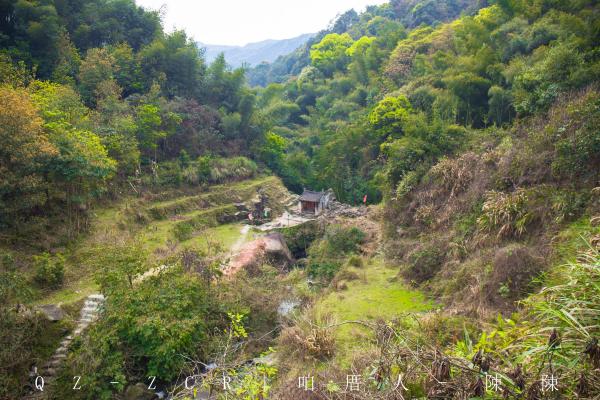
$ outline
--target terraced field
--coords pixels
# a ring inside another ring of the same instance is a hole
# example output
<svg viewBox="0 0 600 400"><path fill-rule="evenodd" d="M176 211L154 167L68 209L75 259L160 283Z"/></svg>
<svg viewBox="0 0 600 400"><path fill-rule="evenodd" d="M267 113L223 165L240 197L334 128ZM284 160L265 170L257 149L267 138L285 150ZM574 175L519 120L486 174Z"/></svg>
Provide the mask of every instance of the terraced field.
<svg viewBox="0 0 600 400"><path fill-rule="evenodd" d="M234 183L212 186L208 188L192 188L154 193L146 193L138 197L129 197L108 208L98 209L95 213L90 234L67 252L67 267L65 273L65 283L60 290L44 294L37 304L75 303L82 300L88 295L97 291L93 276L93 271L88 262L100 244L123 243L138 240L154 265L163 259L184 249L194 249L198 251L206 251L210 248L213 253L227 253L233 244L252 239L253 234L241 234L242 224L236 220L237 204L247 202L256 197L259 192L267 196L271 208L277 213L283 210L283 205L289 198L289 193L278 178L269 176Z"/></svg>

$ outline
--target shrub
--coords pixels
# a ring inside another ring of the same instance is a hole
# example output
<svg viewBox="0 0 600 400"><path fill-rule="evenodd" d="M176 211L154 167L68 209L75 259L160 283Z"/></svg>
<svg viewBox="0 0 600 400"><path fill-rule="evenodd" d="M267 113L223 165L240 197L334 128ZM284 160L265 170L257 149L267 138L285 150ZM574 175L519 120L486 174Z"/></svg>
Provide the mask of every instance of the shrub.
<svg viewBox="0 0 600 400"><path fill-rule="evenodd" d="M338 272L334 277L331 282L331 286L337 290L347 290L347 282L358 280L361 278L358 273L352 270L346 268Z"/></svg>
<svg viewBox="0 0 600 400"><path fill-rule="evenodd" d="M342 264L335 262L315 262L311 261L308 265L307 271L309 276L315 279L322 280L325 284L331 281L340 268Z"/></svg>
<svg viewBox="0 0 600 400"><path fill-rule="evenodd" d="M323 234L323 230L318 223L315 221L287 228L283 228L279 230L283 235L287 244L289 249L296 259L307 257L307 250L316 239Z"/></svg>
<svg viewBox="0 0 600 400"><path fill-rule="evenodd" d="M186 359L207 359L210 336L227 329L227 321L222 311L223 305L217 306L214 295L209 292L208 284L195 274L185 273L177 265L134 285L113 284L113 278L104 278L107 297L101 323L92 324L85 335L73 340L70 356L61 372L61 378L79 373L88 377L89 391L86 398L107 399L116 397L114 391L122 391L124 385L111 385L105 378L109 376L123 383L134 378L135 371L143 370L163 381L171 381L186 369ZM65 391L59 398L74 398L70 387L59 383L61 389ZM130 267L116 265L121 269ZM57 379L64 382L69 380Z"/></svg>
<svg viewBox="0 0 600 400"><path fill-rule="evenodd" d="M245 157L236 157L232 158L215 158L210 161L210 182L219 183L230 181L241 180L250 178L256 175L258 171L258 168L255 162Z"/></svg>
<svg viewBox="0 0 600 400"><path fill-rule="evenodd" d="M347 264L350 266L357 268L361 268L364 267L364 262L362 258L360 256L356 255L352 255L348 260Z"/></svg>
<svg viewBox="0 0 600 400"><path fill-rule="evenodd" d="M173 233L177 240L181 242L188 240L192 238L194 233L194 227L192 224L185 222L176 225L173 229Z"/></svg>
<svg viewBox="0 0 600 400"><path fill-rule="evenodd" d="M430 279L440 270L445 258L443 248L437 243L431 243L411 253L408 257L408 266L403 272L404 276L418 284L422 283Z"/></svg>
<svg viewBox="0 0 600 400"><path fill-rule="evenodd" d="M283 352L296 356L300 356L304 358L312 358L320 360L326 360L333 356L335 348L335 342L333 334L331 330L321 326L319 324L302 321L294 326L284 328L281 333L279 341L283 348Z"/></svg>
<svg viewBox="0 0 600 400"><path fill-rule="evenodd" d="M40 284L52 288L57 288L63 283L64 275L65 259L60 253L53 256L47 252L40 255L34 256L33 259L35 271L35 281Z"/></svg>
<svg viewBox="0 0 600 400"><path fill-rule="evenodd" d="M397 186L396 193L396 197L400 198L411 192L419 183L421 179L423 174L419 170L407 172L399 182Z"/></svg>
<svg viewBox="0 0 600 400"><path fill-rule="evenodd" d="M467 189L472 182L480 157L470 151L455 159L443 158L435 165L431 169L429 173L430 177L438 184L446 189L450 193L449 197L453 197L459 193Z"/></svg>
<svg viewBox="0 0 600 400"><path fill-rule="evenodd" d="M189 166L182 170L182 177L185 183L189 184L190 185L198 185L200 182L200 180L197 168L192 167L194 166Z"/></svg>
<svg viewBox="0 0 600 400"><path fill-rule="evenodd" d="M548 137L559 138L555 143L555 159L552 164L552 173L559 178L572 178L585 175L594 176L600 166L600 136L598 132L598 125L600 121L600 95L594 91L585 95L580 99L567 108L567 119L559 126L552 126L548 128Z"/></svg>
<svg viewBox="0 0 600 400"><path fill-rule="evenodd" d="M525 232L528 225L532 220L532 215L529 211L527 206L528 198L526 191L522 189L519 189L512 193L505 193L494 191L487 192L484 198L486 198L482 207L482 214L477 221L480 228L486 231L498 230L497 237L520 236Z"/></svg>
<svg viewBox="0 0 600 400"><path fill-rule="evenodd" d="M157 178L154 183L159 186L179 186L183 181L183 177L182 170L178 162L164 162L159 164L157 168Z"/></svg>
<svg viewBox="0 0 600 400"><path fill-rule="evenodd" d="M505 193L493 191L487 193L482 209L482 214L477 221L480 229L487 231L498 230L497 237L518 237L524 234L535 223L561 223L575 218L581 215L590 199L589 193L564 190L548 185L539 185L528 189L519 189L512 193Z"/></svg>
<svg viewBox="0 0 600 400"><path fill-rule="evenodd" d="M359 244L363 243L366 237L366 233L355 227L347 228L339 226L333 226L326 230L326 240L329 246L329 250L333 253L349 253L356 252L359 248Z"/></svg>
<svg viewBox="0 0 600 400"><path fill-rule="evenodd" d="M209 156L202 156L204 157L199 157L196 163L197 175L199 182L204 183L208 183L210 179L211 175L211 169L210 164L211 160Z"/></svg>
<svg viewBox="0 0 600 400"><path fill-rule="evenodd" d="M505 298L515 299L521 297L531 289L532 281L542 270L542 266L541 259L535 257L529 248L519 245L509 245L509 246L499 249L494 256L492 264L493 270L488 279L485 292L489 300L493 300L498 295Z"/></svg>

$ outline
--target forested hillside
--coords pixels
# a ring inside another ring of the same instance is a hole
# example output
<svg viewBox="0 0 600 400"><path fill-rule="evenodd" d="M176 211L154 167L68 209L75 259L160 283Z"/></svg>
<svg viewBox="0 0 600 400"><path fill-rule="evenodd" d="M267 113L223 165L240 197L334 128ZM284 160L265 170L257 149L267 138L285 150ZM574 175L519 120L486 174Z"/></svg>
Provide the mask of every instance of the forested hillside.
<svg viewBox="0 0 600 400"><path fill-rule="evenodd" d="M230 71L221 57L207 67L195 44L181 31L164 34L158 13L143 10L131 1L8 1L2 7L0 45L2 49L0 56L2 141L0 152L2 175L0 202L0 227L17 235L30 218L44 219L54 214L69 218L75 230L80 229L86 210L94 200L105 194L115 195L120 185L131 185L159 163L179 158L179 162L159 168L172 172L173 182L203 180L187 165L198 157L249 154L252 144L259 140L262 132L260 117L255 111L255 95L244 86L244 73L240 70Z"/></svg>
<svg viewBox="0 0 600 400"><path fill-rule="evenodd" d="M597 356L577 356L595 353L600 319L595 309L598 279L598 186L600 177L599 72L600 10L593 1L498 1L448 22L412 25L387 12L411 7L401 2L366 10L348 29L327 33L310 47L310 63L288 81L268 85L259 95L258 104L277 117L265 141L284 150L276 163L269 164L290 187L333 187L338 198L350 203L384 203L378 217L383 229L382 254L388 265L399 265L397 278L427 293L440 304L440 311L390 321L371 308L357 315L363 301L389 289L389 284L374 284L365 271L374 268L350 258L342 262L311 247L308 266L314 276L327 277L329 292L279 337L284 360L303 353L303 362L281 361L285 377L279 396L291 390L296 398L312 398L294 388L294 374L313 369L321 382L344 382L338 371L351 368L370 378L369 398L396 398L400 395L434 398L500 397L488 384L486 373L502 374L503 396L510 398L553 398L541 380L550 373L563 376L560 393L568 398L593 398L598 395ZM364 314L389 321L357 328L327 328L354 321ZM347 335L371 339L372 349L353 345ZM327 387L341 399L344 389ZM551 360L561 338L560 356ZM398 370L405 386L398 390Z"/></svg>
<svg viewBox="0 0 600 400"><path fill-rule="evenodd" d="M497 135L516 120L547 111L550 106L570 92L590 86L598 77L598 62L595 57L598 34L596 8L579 2L560 2L553 5L500 2L480 10L475 16L466 16L449 23L408 29L395 19L367 12L346 32L328 34L310 49L311 64L289 82L269 85L260 95L259 104L275 118L271 140L274 144L279 138L286 143L286 154L277 168L292 187L334 187L339 198L350 202L360 200L365 193L375 203L385 194L393 197L399 182L407 176L413 176L441 157L464 149L472 142L480 143L484 136ZM591 141L584 169L594 172L596 141ZM556 147L568 146L559 139L555 143Z"/></svg>
<svg viewBox="0 0 600 400"><path fill-rule="evenodd" d="M151 375L161 390L176 398L304 399L495 398L527 399L564 398L596 399L600 394L600 279L599 272L600 218L600 8L594 0L394 0L359 13L349 10L295 52L251 69L229 67L223 55L208 64L194 41L183 31L165 32L159 12L142 9L132 0L6 0L0 6L0 398L153 399L144 384ZM266 251L262 227L251 227L291 209L289 191L299 193L304 189L332 189L342 205L321 217L275 229L286 262L263 255L232 276L226 266L245 243L256 239L255 248ZM32 381L42 364L53 380L45 394L36 393ZM298 377L311 372L319 384L317 394L299 385ZM86 390L72 391L72 376L85 375ZM362 392L349 390L348 370L361 381ZM235 377L233 393L221 389L225 374ZM542 377L557 375L561 382L551 391ZM189 389L185 376L201 377L203 382ZM503 390L488 386L492 373ZM90 302L99 306L91 319Z"/></svg>
<svg viewBox="0 0 600 400"><path fill-rule="evenodd" d="M354 31L351 26L363 24L374 16L378 16L400 22L405 28L412 29L423 24L434 26L440 23L450 21L463 13L472 14L486 3L482 0L448 0L432 1L410 0L393 0L388 4L380 7L376 6L368 6L366 12L360 15L354 10L349 10L339 15L328 28L321 31L305 44L289 54L281 56L272 63L263 63L250 69L247 73L249 86L265 86L270 83L280 83L284 82L293 76L297 76L305 66L310 65L310 50L313 45L321 41L326 34L352 32L353 36L361 35L360 31Z"/></svg>

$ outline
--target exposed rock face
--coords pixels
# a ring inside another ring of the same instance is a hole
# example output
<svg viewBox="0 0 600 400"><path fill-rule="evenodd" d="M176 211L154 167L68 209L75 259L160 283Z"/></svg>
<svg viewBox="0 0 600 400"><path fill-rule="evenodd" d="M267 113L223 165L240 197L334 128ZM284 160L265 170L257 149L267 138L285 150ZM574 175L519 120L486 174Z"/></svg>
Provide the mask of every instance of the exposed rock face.
<svg viewBox="0 0 600 400"><path fill-rule="evenodd" d="M241 269L246 269L250 271L257 267L261 264L266 262L281 268L286 268L294 262L293 257L287 245L283 236L279 233L270 233L243 246L238 253L233 256L231 261L227 267L223 271L225 275L233 275Z"/></svg>
<svg viewBox="0 0 600 400"><path fill-rule="evenodd" d="M59 306L55 305L43 305L38 308L45 316L49 321L53 321L53 322L62 320L64 318L65 314L64 312Z"/></svg>
<svg viewBox="0 0 600 400"><path fill-rule="evenodd" d="M293 263L293 257L288 247L282 234L278 232L273 232L260 239L264 240L265 244L265 252L269 262L280 267L285 268Z"/></svg>

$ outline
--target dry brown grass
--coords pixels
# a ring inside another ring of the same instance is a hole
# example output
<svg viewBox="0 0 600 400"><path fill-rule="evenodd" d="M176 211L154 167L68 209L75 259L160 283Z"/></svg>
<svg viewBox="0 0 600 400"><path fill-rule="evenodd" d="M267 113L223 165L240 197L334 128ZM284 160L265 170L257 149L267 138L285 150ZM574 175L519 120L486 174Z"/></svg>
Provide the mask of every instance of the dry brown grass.
<svg viewBox="0 0 600 400"><path fill-rule="evenodd" d="M322 319L324 320L318 321L307 319L298 320L294 325L283 328L279 337L279 342L282 353L285 357L299 357L303 359L325 360L329 359L333 356L335 349L335 341L332 329L328 328L329 322L327 318Z"/></svg>

